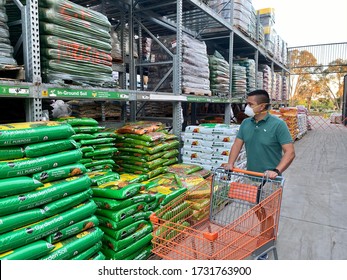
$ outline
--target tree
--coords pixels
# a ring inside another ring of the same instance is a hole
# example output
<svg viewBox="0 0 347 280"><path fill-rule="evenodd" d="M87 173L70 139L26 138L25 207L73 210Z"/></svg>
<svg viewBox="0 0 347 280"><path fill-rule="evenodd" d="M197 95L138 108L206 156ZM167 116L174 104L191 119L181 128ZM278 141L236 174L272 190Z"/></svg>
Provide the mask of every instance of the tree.
<svg viewBox="0 0 347 280"><path fill-rule="evenodd" d="M336 109L341 110L341 108L343 100L343 83L344 77L347 73L347 60L339 59L335 60L328 64L330 65L323 71L323 80L324 86L328 92L331 99L334 103Z"/></svg>

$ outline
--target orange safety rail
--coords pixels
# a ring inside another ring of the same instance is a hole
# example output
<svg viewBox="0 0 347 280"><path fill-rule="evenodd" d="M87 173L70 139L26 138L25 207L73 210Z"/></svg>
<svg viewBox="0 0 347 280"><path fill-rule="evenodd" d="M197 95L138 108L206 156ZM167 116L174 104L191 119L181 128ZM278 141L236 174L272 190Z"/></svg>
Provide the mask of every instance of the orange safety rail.
<svg viewBox="0 0 347 280"><path fill-rule="evenodd" d="M152 240L153 248L152 252L163 259L174 260L212 260L235 259L245 259L250 256L253 252L267 243L276 239L279 219L282 194L282 188L278 188L273 193L229 224L224 226L211 223L208 216L209 212L209 206L206 206L196 211L192 204L186 203L190 198L190 191L177 198L151 216L151 220L154 227ZM199 216L204 217L199 220ZM185 206L180 208L181 204Z"/></svg>

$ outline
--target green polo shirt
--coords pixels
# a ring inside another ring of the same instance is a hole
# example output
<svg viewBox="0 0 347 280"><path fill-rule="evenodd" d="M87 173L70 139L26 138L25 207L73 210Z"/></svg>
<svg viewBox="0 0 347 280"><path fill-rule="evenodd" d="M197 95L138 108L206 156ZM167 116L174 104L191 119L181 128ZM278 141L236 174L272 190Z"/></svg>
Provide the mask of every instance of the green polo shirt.
<svg viewBox="0 0 347 280"><path fill-rule="evenodd" d="M244 141L247 155L247 169L253 171L260 172L275 169L279 163L282 157L282 145L294 142L293 141L288 128L285 122L277 117L268 113L265 118L257 123L254 118L248 118L243 121L240 127L237 137L238 138Z"/></svg>

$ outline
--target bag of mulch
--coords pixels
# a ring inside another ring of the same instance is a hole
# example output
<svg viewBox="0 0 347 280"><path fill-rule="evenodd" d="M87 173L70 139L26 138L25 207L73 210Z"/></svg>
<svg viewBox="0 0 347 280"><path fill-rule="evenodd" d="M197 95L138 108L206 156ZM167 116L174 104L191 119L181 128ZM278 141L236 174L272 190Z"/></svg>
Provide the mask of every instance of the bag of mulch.
<svg viewBox="0 0 347 280"><path fill-rule="evenodd" d="M156 131L164 128L164 126L162 123L158 122L139 121L134 123L129 123L116 130L116 133L121 134L135 134L142 135L150 132L154 132Z"/></svg>
<svg viewBox="0 0 347 280"><path fill-rule="evenodd" d="M90 260L106 260L106 256L101 252L98 252L96 253L92 256L88 259Z"/></svg>
<svg viewBox="0 0 347 280"><path fill-rule="evenodd" d="M143 207L147 204L144 202L140 202L122 209L115 211L111 210L99 209L99 207L96 211L96 215L104 216L117 222L121 221L130 216L131 216L136 213L139 212L145 208Z"/></svg>
<svg viewBox="0 0 347 280"><path fill-rule="evenodd" d="M117 154L117 159L125 160L136 161L146 162L156 160L156 159L164 157L164 155L167 153L164 151L152 155L144 153L139 153L125 152L121 152L118 156Z"/></svg>
<svg viewBox="0 0 347 280"><path fill-rule="evenodd" d="M139 202L145 202L147 203L152 201L156 199L156 196L146 193L142 193L132 196L131 198L119 200L119 199L102 198L98 197L94 197L93 199L99 208L109 210L113 210L115 211L126 208Z"/></svg>
<svg viewBox="0 0 347 280"><path fill-rule="evenodd" d="M70 125L66 124L62 124L58 122L46 121L40 122L13 123L0 125L0 146L12 146L49 141L55 140L66 139L75 134L74 130Z"/></svg>
<svg viewBox="0 0 347 280"><path fill-rule="evenodd" d="M79 192L82 192L90 188L91 184L91 181L89 177L85 175L85 176L66 178L68 179L48 183L34 191L18 195L11 196L0 199L0 216L6 215L22 211L42 205Z"/></svg>
<svg viewBox="0 0 347 280"><path fill-rule="evenodd" d="M23 147L19 147L11 146L9 147L5 147L7 148L0 147L0 161L7 160L9 160L23 158L25 155Z"/></svg>
<svg viewBox="0 0 347 280"><path fill-rule="evenodd" d="M115 163L115 161L111 159L107 159L109 160L96 160L89 163L86 163L85 166L87 168L93 167L94 166L107 164L112 165L116 164Z"/></svg>
<svg viewBox="0 0 347 280"><path fill-rule="evenodd" d="M105 246L102 247L101 251L108 259L115 260L123 260L127 257L134 253L139 251L142 248L148 245L151 241L153 237L151 233L150 233L135 242L131 244L126 248L117 252L113 251L112 249L108 248Z"/></svg>
<svg viewBox="0 0 347 280"><path fill-rule="evenodd" d="M74 163L78 161L82 158L82 153L79 149L77 150L67 151L61 152L54 154L36 158L30 159L24 159L9 161L4 161L0 162L0 178L8 178L28 175L46 170L60 166L66 165Z"/></svg>
<svg viewBox="0 0 347 280"><path fill-rule="evenodd" d="M165 153L162 157L162 158L167 159L175 157L178 155L179 155L179 153L178 149L172 149L174 150L169 150L165 152Z"/></svg>
<svg viewBox="0 0 347 280"><path fill-rule="evenodd" d="M81 147L80 148L80 149L84 155L87 153L95 151L93 150L95 149L91 146L83 146Z"/></svg>
<svg viewBox="0 0 347 280"><path fill-rule="evenodd" d="M183 187L180 177L176 174L174 173L166 173L168 174L163 174L157 177L144 182L143 182L145 185L145 187L147 190L152 188L155 187L162 185L170 187Z"/></svg>
<svg viewBox="0 0 347 280"><path fill-rule="evenodd" d="M139 183L144 181L148 179L148 177L144 175L132 174L121 174L120 176L121 180L125 181L129 183Z"/></svg>
<svg viewBox="0 0 347 280"><path fill-rule="evenodd" d="M141 190L144 189L144 185L140 183L130 183L130 184L125 181L121 179L118 179L120 180L108 182L98 186L92 186L93 194L93 196L97 197L101 197L119 199L123 199L134 196L136 194Z"/></svg>
<svg viewBox="0 0 347 280"><path fill-rule="evenodd" d="M90 190L73 195L61 199L44 205L40 208L36 208L17 213L12 214L0 217L0 234L40 221L49 217L68 210L78 205L91 198L92 191Z"/></svg>
<svg viewBox="0 0 347 280"><path fill-rule="evenodd" d="M99 228L95 227L79 233L75 236L71 237L60 242L55 244L54 243L55 247L51 253L41 258L40 260L69 260L74 256L86 250L94 245L101 240L104 233Z"/></svg>
<svg viewBox="0 0 347 280"><path fill-rule="evenodd" d="M41 143L30 144L26 146L25 146L24 150L25 152L25 156L28 158L34 158L42 156L60 152L79 148L79 146L75 140L69 139L65 139L67 140L58 140Z"/></svg>
<svg viewBox="0 0 347 280"><path fill-rule="evenodd" d="M116 134L112 132L97 132L99 133L95 133L92 135L96 138L112 138L116 139L118 137L117 134Z"/></svg>
<svg viewBox="0 0 347 280"><path fill-rule="evenodd" d="M91 228L97 227L99 225L99 221L95 215L92 216L74 224L49 235L45 238L46 241L51 243L55 243L59 241L63 240Z"/></svg>
<svg viewBox="0 0 347 280"><path fill-rule="evenodd" d="M83 158L76 163L79 163L83 164L90 163L94 160L90 158Z"/></svg>
<svg viewBox="0 0 347 280"><path fill-rule="evenodd" d="M136 213L128 217L123 220L117 222L111 219L104 216L98 215L96 214L99 220L99 225L105 227L109 228L113 230L118 230L130 225L138 221L143 220L149 220L149 216L154 212L151 211L143 211Z"/></svg>
<svg viewBox="0 0 347 280"><path fill-rule="evenodd" d="M0 253L8 251L25 245L30 243L34 241L45 237L53 232L57 231L70 225L86 218L92 215L95 211L97 207L93 201L88 201L69 210L57 215L41 221L16 230L5 233L0 236Z"/></svg>
<svg viewBox="0 0 347 280"><path fill-rule="evenodd" d="M126 138L122 140L122 143L125 143L130 144L130 145L135 147L138 146L152 147L160 144L163 141L144 141L137 139L130 138Z"/></svg>
<svg viewBox="0 0 347 280"><path fill-rule="evenodd" d="M91 158L99 156L107 155L111 154L112 156L116 151L117 153L117 148L113 147L108 147L110 148L95 149L94 151L85 153L84 156L87 157L91 157Z"/></svg>
<svg viewBox="0 0 347 280"><path fill-rule="evenodd" d="M50 243L43 240L40 240L13 250L0 254L0 260L35 260L49 253L53 250L55 246Z"/></svg>
<svg viewBox="0 0 347 280"><path fill-rule="evenodd" d="M92 186L99 186L105 183L118 180L120 178L119 174L111 171L106 172L102 171L95 171L91 172L88 172L87 175L91 178L92 182Z"/></svg>
<svg viewBox="0 0 347 280"><path fill-rule="evenodd" d="M25 176L21 176L23 177L10 178L4 179L0 179L0 198L13 195L29 192L43 186L43 184L39 181L34 178L32 178Z"/></svg>
<svg viewBox="0 0 347 280"><path fill-rule="evenodd" d="M147 260L150 256L152 253L152 245L149 245L132 254L124 258L124 260Z"/></svg>
<svg viewBox="0 0 347 280"><path fill-rule="evenodd" d="M113 143L114 141L114 139L112 138L94 138L96 139L84 140L80 140L81 145L93 145L109 143Z"/></svg>
<svg viewBox="0 0 347 280"><path fill-rule="evenodd" d="M96 126L98 127L90 126L77 126L73 127L75 134L91 134L99 132L99 131L104 129L104 127L102 127Z"/></svg>
<svg viewBox="0 0 347 280"><path fill-rule="evenodd" d="M97 243L90 248L82 252L75 256L76 257L71 258L71 260L87 260L92 257L95 253L99 252L102 246L102 241L98 241Z"/></svg>
<svg viewBox="0 0 347 280"><path fill-rule="evenodd" d="M125 138L123 139L129 138L142 141L145 142L160 142L166 139L166 134L162 132L150 132L142 135L134 134L123 134L121 135Z"/></svg>
<svg viewBox="0 0 347 280"><path fill-rule="evenodd" d="M180 163L182 164L175 164L169 167L168 166L168 171L180 175L188 175L198 171L204 168L201 168L203 167L197 165L191 164L186 164Z"/></svg>
<svg viewBox="0 0 347 280"><path fill-rule="evenodd" d="M93 149L98 150L98 149L109 148L114 148L115 146L115 144L113 143L105 143L107 144L102 144L92 145Z"/></svg>
<svg viewBox="0 0 347 280"><path fill-rule="evenodd" d="M101 171L105 172L112 171L114 169L116 169L116 165L105 164L103 165L99 165L91 167L87 169L89 171L87 172Z"/></svg>
<svg viewBox="0 0 347 280"><path fill-rule="evenodd" d="M85 140L89 140L97 138L92 134L82 133L78 133L80 134L75 134L71 136L72 139L76 141Z"/></svg>
<svg viewBox="0 0 347 280"><path fill-rule="evenodd" d="M47 170L39 173L33 174L33 178L42 182L45 183L53 181L61 180L66 178L80 175L84 174L88 171L87 170L85 165L78 163L74 163L76 164L71 164Z"/></svg>
<svg viewBox="0 0 347 280"><path fill-rule="evenodd" d="M55 121L64 122L62 123L67 123L74 127L79 126L98 126L99 122L94 119L90 118L76 118L70 117L68 118L59 118Z"/></svg>
<svg viewBox="0 0 347 280"><path fill-rule="evenodd" d="M148 234L152 232L153 229L151 224L149 223L148 223L129 236L119 240L116 240L105 232L105 234L102 239L103 244L115 251L119 251L128 247L135 242L139 240Z"/></svg>
<svg viewBox="0 0 347 280"><path fill-rule="evenodd" d="M131 235L137 231L141 229L146 226L150 225L150 222L145 220L141 220L136 222L135 222L119 230L114 230L106 227L100 226L100 229L102 229L104 233L108 235L110 237L115 241L117 241L125 238Z"/></svg>
<svg viewBox="0 0 347 280"><path fill-rule="evenodd" d="M176 157L172 158L169 158L164 164L163 162L163 166L168 166L178 163L178 158Z"/></svg>

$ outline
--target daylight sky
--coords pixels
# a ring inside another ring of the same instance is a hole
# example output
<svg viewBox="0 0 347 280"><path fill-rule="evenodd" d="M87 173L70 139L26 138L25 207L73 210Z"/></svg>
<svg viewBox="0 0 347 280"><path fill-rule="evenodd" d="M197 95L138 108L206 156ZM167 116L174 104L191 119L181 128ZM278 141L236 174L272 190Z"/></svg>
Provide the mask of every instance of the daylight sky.
<svg viewBox="0 0 347 280"><path fill-rule="evenodd" d="M329 0L325 1L319 0L253 0L252 2L255 9L266 8L270 7L275 9L275 28L277 32L284 41L288 43L288 47L292 47L301 46L321 44L347 42L347 0Z"/></svg>

